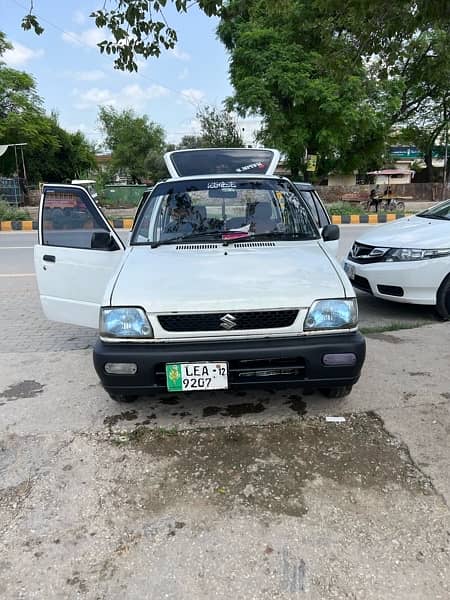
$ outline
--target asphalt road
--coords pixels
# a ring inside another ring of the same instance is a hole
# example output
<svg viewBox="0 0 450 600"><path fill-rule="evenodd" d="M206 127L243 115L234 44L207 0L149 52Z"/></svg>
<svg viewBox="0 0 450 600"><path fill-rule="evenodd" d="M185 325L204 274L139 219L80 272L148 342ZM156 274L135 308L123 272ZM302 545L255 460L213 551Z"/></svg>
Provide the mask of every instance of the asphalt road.
<svg viewBox="0 0 450 600"><path fill-rule="evenodd" d="M37 239L36 232L5 232L0 234L0 280L7 280L9 289L16 289L19 293L20 285L18 281L29 279L35 281L33 258L33 247ZM357 292L358 297L360 316L360 324L362 328L384 327L393 323L412 324L435 322L434 311L429 307L412 306L385 301L374 298L368 294L361 292ZM361 234L374 225L342 225L338 257L340 261L346 255L354 240ZM123 239L127 239L128 231L122 229L119 233Z"/></svg>

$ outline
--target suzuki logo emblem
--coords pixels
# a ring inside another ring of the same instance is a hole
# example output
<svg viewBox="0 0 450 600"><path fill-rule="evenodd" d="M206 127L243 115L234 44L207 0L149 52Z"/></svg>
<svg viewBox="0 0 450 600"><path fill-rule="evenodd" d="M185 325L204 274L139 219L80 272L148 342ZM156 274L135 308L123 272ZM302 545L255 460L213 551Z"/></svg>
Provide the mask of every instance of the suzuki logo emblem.
<svg viewBox="0 0 450 600"><path fill-rule="evenodd" d="M236 319L233 315L229 314L227 314L220 318L221 324L222 325L219 325L225 329L230 330L236 326Z"/></svg>

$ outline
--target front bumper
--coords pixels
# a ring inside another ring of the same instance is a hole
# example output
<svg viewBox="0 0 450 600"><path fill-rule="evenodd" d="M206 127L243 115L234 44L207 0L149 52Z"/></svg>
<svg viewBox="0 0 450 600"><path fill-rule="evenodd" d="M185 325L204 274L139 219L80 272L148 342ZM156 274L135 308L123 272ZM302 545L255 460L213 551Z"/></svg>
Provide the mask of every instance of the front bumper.
<svg viewBox="0 0 450 600"><path fill-rule="evenodd" d="M348 257L344 262L344 268L354 288L367 292L377 297L401 303L431 305L435 305L437 290L448 272L449 261L445 258L420 261L361 263L354 262Z"/></svg>
<svg viewBox="0 0 450 600"><path fill-rule="evenodd" d="M210 362L226 361L229 365L229 387L287 386L292 385L304 388L338 387L352 385L358 381L365 356L365 340L359 332L288 338L265 338L258 340L237 340L141 344L133 343L108 343L98 340L93 353L95 368L104 388L111 393L122 394L144 395L156 392L166 391L165 363ZM323 359L324 354L341 354L352 353L357 357L353 366L324 366ZM133 375L112 375L105 372L105 363L135 363L138 371Z"/></svg>

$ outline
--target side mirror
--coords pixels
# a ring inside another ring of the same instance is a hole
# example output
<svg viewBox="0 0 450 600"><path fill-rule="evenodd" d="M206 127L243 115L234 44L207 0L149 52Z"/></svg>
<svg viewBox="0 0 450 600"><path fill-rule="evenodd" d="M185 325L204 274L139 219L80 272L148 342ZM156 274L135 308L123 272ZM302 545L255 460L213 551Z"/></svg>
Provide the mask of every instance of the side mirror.
<svg viewBox="0 0 450 600"><path fill-rule="evenodd" d="M330 241L339 240L340 236L340 231L338 226L333 224L327 224L322 230L322 237L324 241Z"/></svg>
<svg viewBox="0 0 450 600"><path fill-rule="evenodd" d="M119 249L117 244L115 240L109 232L102 231L98 232L99 231L92 233L91 242L91 249L101 250L108 251L114 251Z"/></svg>

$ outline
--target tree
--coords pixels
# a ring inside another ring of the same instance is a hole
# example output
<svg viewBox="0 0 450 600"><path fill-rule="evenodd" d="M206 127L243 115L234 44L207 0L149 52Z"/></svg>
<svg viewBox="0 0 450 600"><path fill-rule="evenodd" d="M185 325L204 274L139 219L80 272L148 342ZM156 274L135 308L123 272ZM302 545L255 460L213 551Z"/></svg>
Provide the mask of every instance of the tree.
<svg viewBox="0 0 450 600"><path fill-rule="evenodd" d="M112 107L101 107L99 113L100 126L105 134L105 146L112 151L111 164L113 168L122 172L135 183L139 183L144 178L153 177L158 174L147 171L152 162L146 158L151 154L155 152L162 156L165 148L164 137L164 131L161 126L149 120L147 116L137 116L131 108L120 112Z"/></svg>
<svg viewBox="0 0 450 600"><path fill-rule="evenodd" d="M260 140L281 150L286 154L292 174L297 177L299 170L304 170L306 153L319 155L319 170L324 173L334 169L346 172L367 166L367 156L376 155L383 146L385 124L383 115L377 110L375 90L360 59L355 60L354 48L342 37L335 35L335 27L326 13L317 12L317 3L299 0L287 0L269 5L265 0L248 0L243 12L241 0L232 0L222 14L219 36L231 54L230 77L236 93L229 101L229 107L233 107L241 114L256 114L262 118L263 128L259 136ZM366 149L364 153L354 153L355 146Z"/></svg>
<svg viewBox="0 0 450 600"><path fill-rule="evenodd" d="M25 143L24 152L28 182L48 181L59 182L73 178L92 167L95 163L93 149L80 132L68 133L59 126L56 115L47 116L44 111L42 101L37 93L34 79L27 73L9 68L0 59L0 144ZM17 169L14 153L10 150L2 156L0 166L2 174L9 176L15 174ZM0 57L10 46L2 32L0 32Z"/></svg>
<svg viewBox="0 0 450 600"><path fill-rule="evenodd" d="M204 147L242 147L244 146L241 134L238 127L236 120L230 112L225 109L220 111L214 107L205 106L198 111L196 116L200 123L201 131L200 137Z"/></svg>
<svg viewBox="0 0 450 600"><path fill-rule="evenodd" d="M115 67L122 70L137 70L136 58L158 57L163 49L173 48L177 41L177 31L168 25L164 12L166 6L171 5L180 13L186 13L194 4L209 16L226 16L230 5L238 8L238 12L245 13L250 0L181 0L110 0L109 9L105 8L107 3L99 1L100 8L90 14L97 27L107 29L111 36L98 44L100 51L115 56ZM415 26L446 26L450 15L449 0L379 0L372 2L357 0L310 0L311 14L319 12L326 13L331 23L336 19L338 29L344 34L348 32L352 35L356 32L356 39L365 39L360 49L362 55L374 48L385 48L385 39L401 38L401 31L413 34ZM28 13L22 18L22 29L32 30L40 36L45 30L33 11L33 0L30 0ZM283 8L286 1L265 0L267 9L276 4Z"/></svg>

